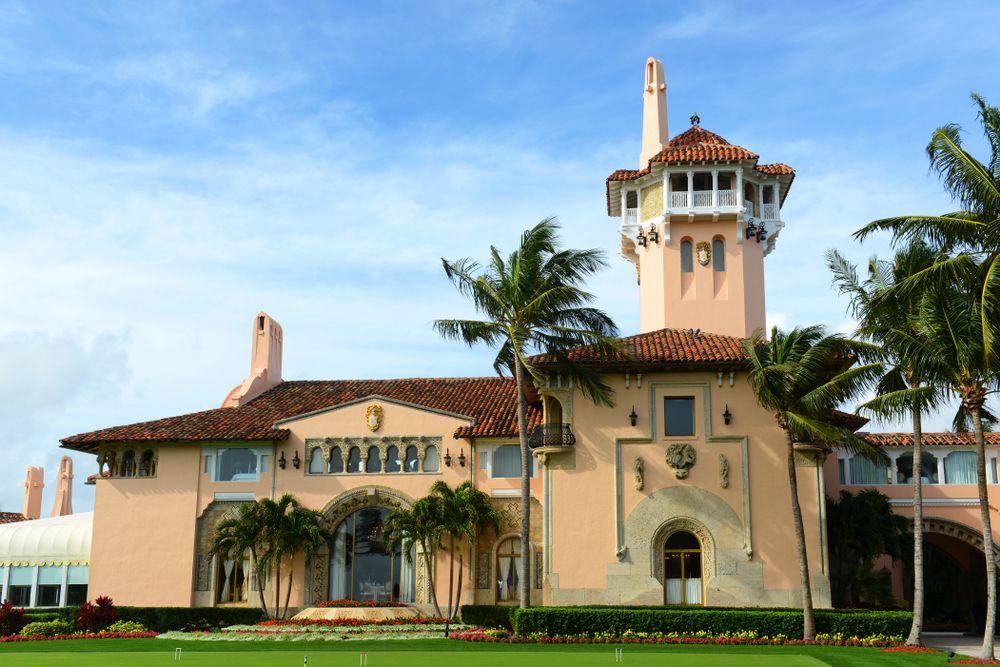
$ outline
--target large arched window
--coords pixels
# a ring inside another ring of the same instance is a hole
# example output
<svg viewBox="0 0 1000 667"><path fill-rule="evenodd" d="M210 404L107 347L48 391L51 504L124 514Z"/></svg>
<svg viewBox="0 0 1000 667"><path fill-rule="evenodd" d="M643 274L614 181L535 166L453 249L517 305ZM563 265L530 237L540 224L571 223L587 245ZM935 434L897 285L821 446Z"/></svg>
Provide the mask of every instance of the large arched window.
<svg viewBox="0 0 1000 667"><path fill-rule="evenodd" d="M665 599L666 604L687 605L702 605L702 561L701 546L697 538L691 532L679 531L667 538L664 549Z"/></svg>
<svg viewBox="0 0 1000 667"><path fill-rule="evenodd" d="M330 545L329 599L345 599L376 602L412 602L414 593L414 564L417 560L412 552L409 559L403 555L398 545L392 550L388 549L382 541L384 521L390 513L389 509L378 507L369 507L358 510L349 516L337 527Z"/></svg>
<svg viewBox="0 0 1000 667"><path fill-rule="evenodd" d="M333 473L342 473L344 470L344 465L341 447L332 447L330 454L330 459L328 465L328 472Z"/></svg>
<svg viewBox="0 0 1000 667"><path fill-rule="evenodd" d="M684 273L689 273L693 272L693 245L690 239L683 239L680 244L681 258L681 271Z"/></svg>
<svg viewBox="0 0 1000 667"><path fill-rule="evenodd" d="M311 474L320 474L324 472L323 450L319 447L315 447L311 451L308 468L308 472Z"/></svg>
<svg viewBox="0 0 1000 667"><path fill-rule="evenodd" d="M496 563L497 581L496 598L498 603L517 602L519 598L521 551L521 542L519 537L510 537L501 542L497 552Z"/></svg>
<svg viewBox="0 0 1000 667"><path fill-rule="evenodd" d="M131 477L135 476L136 471L135 452L128 450L123 453L120 468L120 477Z"/></svg>
<svg viewBox="0 0 1000 667"><path fill-rule="evenodd" d="M726 272L725 243L723 239L717 238L712 241L712 254L713 270L716 272Z"/></svg>

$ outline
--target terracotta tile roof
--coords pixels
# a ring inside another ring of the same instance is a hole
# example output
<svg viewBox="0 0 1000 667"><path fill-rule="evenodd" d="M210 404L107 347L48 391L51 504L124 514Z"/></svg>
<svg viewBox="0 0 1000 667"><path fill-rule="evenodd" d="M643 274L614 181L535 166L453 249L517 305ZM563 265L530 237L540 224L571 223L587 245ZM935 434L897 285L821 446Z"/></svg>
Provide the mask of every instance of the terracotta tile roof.
<svg viewBox="0 0 1000 667"><path fill-rule="evenodd" d="M375 395L469 417L475 421L473 425L459 428L454 437L507 437L517 434L515 383L509 378L485 377L481 378L440 378L320 381L286 381L243 406L210 410L134 424L113 427L63 438L62 446L82 451L95 451L97 444L110 442L283 440L289 437L289 430L275 426L281 420ZM529 427L541 422L540 409L529 406Z"/></svg>
<svg viewBox="0 0 1000 667"><path fill-rule="evenodd" d="M923 433L922 440L922 445L939 446L975 446L974 434L970 433L940 432ZM897 432L895 433L858 433L865 439L876 446L896 446L909 447L913 444L911 432ZM1000 432L985 433L985 441L987 445L1000 445Z"/></svg>
<svg viewBox="0 0 1000 667"><path fill-rule="evenodd" d="M656 331L635 335L621 339L629 358L606 359L590 347L581 347L570 352L569 357L580 363L607 363L612 365L629 364L656 365L679 365L729 363L742 363L747 360L743 347L745 339L691 330L662 329ZM531 358L532 362L541 365L556 363L552 355L541 354Z"/></svg>
<svg viewBox="0 0 1000 667"><path fill-rule="evenodd" d="M23 514L14 512L0 512L0 524L5 524L18 522L27 520Z"/></svg>

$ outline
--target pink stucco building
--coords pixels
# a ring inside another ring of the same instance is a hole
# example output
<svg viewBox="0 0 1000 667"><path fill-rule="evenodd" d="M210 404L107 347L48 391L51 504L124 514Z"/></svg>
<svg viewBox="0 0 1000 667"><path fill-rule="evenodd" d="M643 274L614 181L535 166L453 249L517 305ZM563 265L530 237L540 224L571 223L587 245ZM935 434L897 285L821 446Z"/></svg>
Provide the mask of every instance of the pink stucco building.
<svg viewBox="0 0 1000 667"><path fill-rule="evenodd" d="M645 69L641 159L637 169L616 170L606 181L608 215L621 220L614 248L635 266L641 332L626 339L630 361L608 363L579 354L580 362L596 364L616 391L616 407L597 407L553 370L533 389L529 419L535 450L532 478L531 553L527 580L518 580L518 455L513 381L498 377L317 381L284 380L281 371L283 329L264 312L253 318L250 373L215 409L66 437L63 447L95 454L98 467L89 578L90 595L109 595L123 605L254 605L247 566L208 556L208 541L217 522L242 503L288 492L328 516L336 536L308 567L297 566L291 606L300 607L338 597L428 602L427 573L379 543L379 526L387 511L406 506L440 479L454 485L469 479L490 496L505 518L501 533L485 535L465 553L464 603L514 603L518 587L529 587L535 604L652 604L798 606L798 576L784 464L784 439L771 417L756 405L746 378L742 339L765 325L764 264L784 228L781 210L796 175L788 165L761 163L755 153L701 127L697 116L670 140L664 65L650 58ZM799 458L799 486L817 605L830 605L824 499L846 489L875 485L906 515L913 465L906 458L907 434L869 435L893 455L893 465L884 469L840 453L823 459L804 451ZM977 508L969 465L970 442L959 435L930 435L925 463L928 541L976 587ZM991 482L996 485L996 440L991 440ZM435 566L444 573L449 555L443 553ZM974 591L959 602L969 608ZM864 421L842 417L860 429Z"/></svg>

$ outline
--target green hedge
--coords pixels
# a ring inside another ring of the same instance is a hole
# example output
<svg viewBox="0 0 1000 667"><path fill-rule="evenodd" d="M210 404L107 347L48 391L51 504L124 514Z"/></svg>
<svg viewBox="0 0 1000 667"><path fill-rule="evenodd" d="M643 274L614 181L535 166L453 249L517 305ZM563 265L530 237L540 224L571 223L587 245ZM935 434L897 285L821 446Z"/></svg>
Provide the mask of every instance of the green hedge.
<svg viewBox="0 0 1000 667"><path fill-rule="evenodd" d="M177 607L138 607L120 606L116 608L119 621L135 621L154 631L163 632L194 626L200 627L205 626L217 627L238 624L254 624L264 619L261 610L255 608L215 607L197 607L193 608Z"/></svg>
<svg viewBox="0 0 1000 667"><path fill-rule="evenodd" d="M638 608L607 608L539 607L516 610L513 615L514 630L521 635L540 633L548 636L608 633L621 636L625 631L642 632L686 633L705 632L717 634L751 631L761 636L782 635L793 638L802 637L802 610ZM909 612L849 610L816 610L817 633L838 633L848 636L866 637L880 634L904 636L908 633L912 617Z"/></svg>
<svg viewBox="0 0 1000 667"><path fill-rule="evenodd" d="M463 605L460 609L460 615L463 623L483 628L502 628L508 630L513 630L512 613L518 608L511 606L477 605Z"/></svg>

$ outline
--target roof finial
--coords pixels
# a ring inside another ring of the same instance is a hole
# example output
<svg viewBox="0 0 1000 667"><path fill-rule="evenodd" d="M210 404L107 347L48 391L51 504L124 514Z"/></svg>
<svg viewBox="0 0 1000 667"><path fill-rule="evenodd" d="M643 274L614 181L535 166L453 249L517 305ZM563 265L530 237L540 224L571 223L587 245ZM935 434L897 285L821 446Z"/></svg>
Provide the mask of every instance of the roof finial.
<svg viewBox="0 0 1000 667"><path fill-rule="evenodd" d="M701 121L700 117L696 112L690 116L690 121L693 127L694 126L699 126Z"/></svg>

